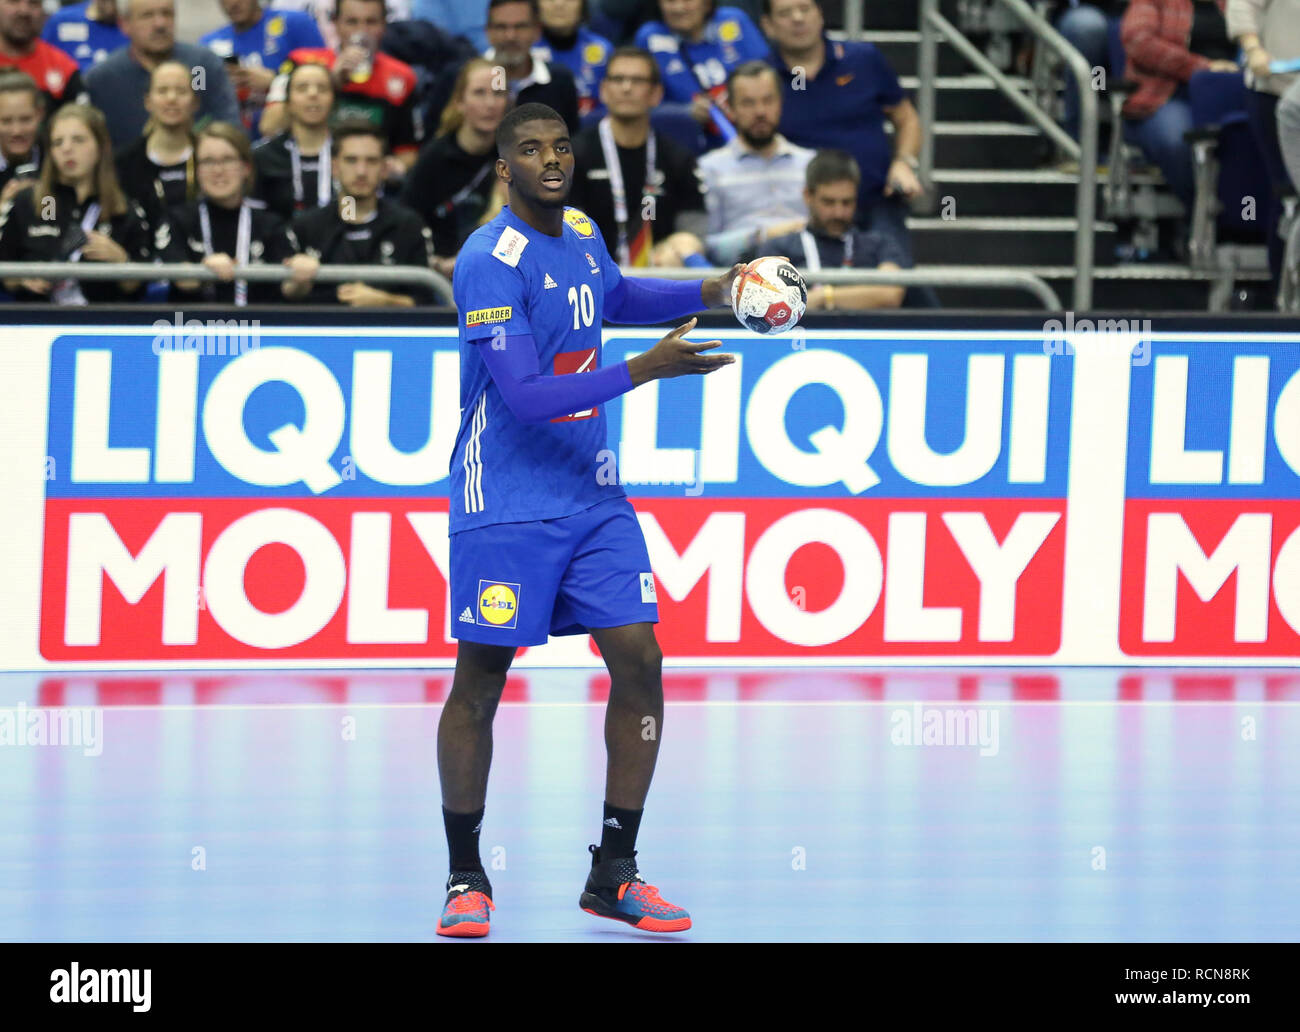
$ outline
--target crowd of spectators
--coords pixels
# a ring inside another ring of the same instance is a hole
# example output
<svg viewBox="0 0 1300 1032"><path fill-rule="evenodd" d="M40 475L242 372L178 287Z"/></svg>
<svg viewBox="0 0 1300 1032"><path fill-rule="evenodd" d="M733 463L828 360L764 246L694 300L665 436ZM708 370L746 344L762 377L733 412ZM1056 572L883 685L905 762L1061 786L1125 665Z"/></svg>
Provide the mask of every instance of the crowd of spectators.
<svg viewBox="0 0 1300 1032"><path fill-rule="evenodd" d="M594 219L620 262L632 266L724 265L765 253L787 254L804 267L909 268L914 262L906 215L924 187L919 178L921 120L883 52L873 44L828 37L821 0L527 0L190 0L219 10L225 22L192 42L176 38L176 0L86 0L48 12L40 0L0 0L0 256L9 261L197 261L215 270L220 282L94 284L23 277L5 282L12 298L71 302L167 295L234 303L292 300L363 305L430 303L424 288L393 292L357 282L327 289L315 281L321 264L426 265L450 277L459 247L507 201L495 174L495 130L512 105L537 101L553 107L569 123L577 166L571 201ZM1054 13L1059 30L1093 63L1135 84L1124 108L1127 136L1159 167L1172 191L1190 208L1193 186L1187 82L1205 70L1246 78L1248 111L1273 188L1261 215L1274 230L1300 161L1300 77L1276 71L1276 62L1300 58L1300 0L1060 0ZM866 308L929 303L924 292L865 287L813 290L813 308ZM282 285L239 280L241 266L279 262L291 270ZM1065 82L1065 125L1078 134L1078 97Z"/></svg>

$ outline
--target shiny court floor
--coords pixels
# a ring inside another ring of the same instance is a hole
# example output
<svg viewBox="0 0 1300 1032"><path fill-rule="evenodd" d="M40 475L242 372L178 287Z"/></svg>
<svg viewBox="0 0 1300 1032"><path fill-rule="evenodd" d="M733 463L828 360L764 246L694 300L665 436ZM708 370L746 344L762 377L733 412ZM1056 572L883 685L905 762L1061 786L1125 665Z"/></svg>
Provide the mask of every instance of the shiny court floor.
<svg viewBox="0 0 1300 1032"><path fill-rule="evenodd" d="M640 840L644 875L695 916L692 940L1294 940L1300 937L1300 671L668 671L664 745ZM448 672L5 675L0 689L0 940L390 940L432 942L446 865L433 749ZM481 845L497 897L491 940L631 941L652 938L588 916L576 905L601 814L603 675L558 669L512 675L496 725L495 763Z"/></svg>

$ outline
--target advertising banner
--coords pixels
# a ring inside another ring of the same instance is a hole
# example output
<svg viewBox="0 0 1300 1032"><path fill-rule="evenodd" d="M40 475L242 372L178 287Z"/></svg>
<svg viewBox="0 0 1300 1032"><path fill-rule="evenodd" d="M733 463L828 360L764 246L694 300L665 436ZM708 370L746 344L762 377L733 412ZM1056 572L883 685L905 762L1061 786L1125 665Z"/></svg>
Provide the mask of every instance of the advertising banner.
<svg viewBox="0 0 1300 1032"><path fill-rule="evenodd" d="M621 482L636 507L651 557L660 609L659 639L668 664L1274 665L1300 658L1300 336L1162 334L1116 324L1103 330L1070 323L1035 332L802 330L780 339L714 330L738 361L713 375L650 383L608 404L609 449L594 457L592 476ZM6 669L285 666L450 666L456 653L448 619L448 469L461 411L455 327L368 330L183 324L142 327L24 327L11 330L3 385L6 482L14 487L0 527L8 578L0 620L0 666ZM581 635L520 651L520 665L599 665L590 640ZM650 348L663 331L606 329L605 365Z"/></svg>

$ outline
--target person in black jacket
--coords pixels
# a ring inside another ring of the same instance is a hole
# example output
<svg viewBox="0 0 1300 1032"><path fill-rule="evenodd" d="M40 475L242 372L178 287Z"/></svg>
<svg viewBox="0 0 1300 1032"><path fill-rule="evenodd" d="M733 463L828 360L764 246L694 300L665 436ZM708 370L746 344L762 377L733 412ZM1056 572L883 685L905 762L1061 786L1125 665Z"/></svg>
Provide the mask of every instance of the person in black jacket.
<svg viewBox="0 0 1300 1032"><path fill-rule="evenodd" d="M154 227L162 226L170 209L194 199L197 192L197 179L194 158L194 119L199 109L199 101L193 87L190 69L178 61L166 61L154 68L144 103L150 117L142 136L116 154L116 167L119 181L127 195L144 209Z"/></svg>
<svg viewBox="0 0 1300 1032"><path fill-rule="evenodd" d="M288 222L304 211L331 206L334 198L331 156L330 118L336 95L329 70L323 65L307 63L293 68L288 77L286 106L289 122L288 129L257 144L253 151L257 177L255 196L264 201L269 209Z"/></svg>
<svg viewBox="0 0 1300 1032"><path fill-rule="evenodd" d="M172 211L169 221L169 238L163 248L168 263L201 263L218 275L220 282L179 281L171 284L173 301L197 300L245 306L250 303L265 303L284 298L297 301L306 295L317 267L315 261L302 253L293 231L283 220L247 195L254 168L251 147L241 128L222 122L210 124L197 134L195 151L200 197ZM235 279L239 268L258 264L284 264L292 270L292 276L281 283L258 283Z"/></svg>
<svg viewBox="0 0 1300 1032"><path fill-rule="evenodd" d="M58 110L49 123L49 146L38 182L18 192L0 211L0 261L15 262L99 261L113 263L150 261L152 235L144 210L126 198L117 182L106 121L102 113L89 105L71 103ZM5 287L19 300L75 305L130 300L143 292L142 282L57 280L33 275L5 280Z"/></svg>
<svg viewBox="0 0 1300 1032"><path fill-rule="evenodd" d="M405 183L400 201L418 214L432 231L435 254L434 268L450 277L456 253L474 230L495 215L500 206L494 202L496 146L495 134L508 106L508 94L500 87L492 62L479 56L463 65L457 77L452 97L441 116L437 136L422 149L420 156Z"/></svg>
<svg viewBox="0 0 1300 1032"><path fill-rule="evenodd" d="M40 135L45 113L44 95L30 76L18 70L0 70L0 205L8 202L17 192L39 176L41 161Z"/></svg>
<svg viewBox="0 0 1300 1032"><path fill-rule="evenodd" d="M341 123L335 130L334 171L340 185L339 204L303 213L294 223L294 230L307 255L322 264L429 267L433 259L432 236L416 214L401 205L378 196L387 157L387 142L381 130L366 122ZM318 284L311 289L310 301L324 303L337 302L356 307L406 307L435 304L434 292L425 285L374 287L360 281L340 284Z"/></svg>

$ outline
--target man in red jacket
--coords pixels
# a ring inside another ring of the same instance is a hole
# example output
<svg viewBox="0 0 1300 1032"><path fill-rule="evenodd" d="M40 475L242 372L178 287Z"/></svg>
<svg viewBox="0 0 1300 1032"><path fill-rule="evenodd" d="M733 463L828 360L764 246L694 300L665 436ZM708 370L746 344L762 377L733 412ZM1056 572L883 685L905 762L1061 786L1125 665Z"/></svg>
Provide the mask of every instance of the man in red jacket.
<svg viewBox="0 0 1300 1032"><path fill-rule="evenodd" d="M61 50L39 38L45 16L41 0L0 0L0 69L17 68L31 77L45 96L47 110L52 112L63 103L79 99L83 91L77 62Z"/></svg>

